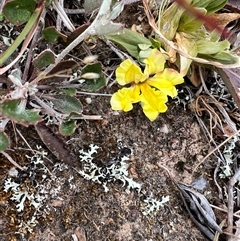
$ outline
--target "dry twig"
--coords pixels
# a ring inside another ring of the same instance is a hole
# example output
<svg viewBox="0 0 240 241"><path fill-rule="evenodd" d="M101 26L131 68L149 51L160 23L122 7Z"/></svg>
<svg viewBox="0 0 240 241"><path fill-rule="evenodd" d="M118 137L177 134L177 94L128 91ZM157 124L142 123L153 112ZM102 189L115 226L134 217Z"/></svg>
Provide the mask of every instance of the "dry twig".
<svg viewBox="0 0 240 241"><path fill-rule="evenodd" d="M210 152L207 154L208 155L204 157L203 160L200 161L194 168L192 173L195 173L198 167L210 156L221 147L225 144L232 138L235 136L238 136L236 135L240 134L240 130L238 130L238 131L230 136L224 141Z"/></svg>
<svg viewBox="0 0 240 241"><path fill-rule="evenodd" d="M234 206L233 193L233 188L235 184L239 179L240 175L240 168L238 168L238 169L232 178L230 179L228 187L228 223L227 232L230 232L228 233L233 234L233 210Z"/></svg>

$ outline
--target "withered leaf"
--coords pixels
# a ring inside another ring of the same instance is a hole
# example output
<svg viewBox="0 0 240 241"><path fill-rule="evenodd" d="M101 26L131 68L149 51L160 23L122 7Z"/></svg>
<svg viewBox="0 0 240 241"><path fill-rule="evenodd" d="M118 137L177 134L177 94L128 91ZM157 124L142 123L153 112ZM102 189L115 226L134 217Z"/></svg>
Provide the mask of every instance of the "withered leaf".
<svg viewBox="0 0 240 241"><path fill-rule="evenodd" d="M71 153L66 147L66 145L63 140L51 131L44 123L40 122L35 125L35 128L39 136L42 141L51 152L52 153L56 156L58 160L62 161L67 164L70 165L75 165L75 158Z"/></svg>
<svg viewBox="0 0 240 241"><path fill-rule="evenodd" d="M221 229L216 222L216 217L205 196L186 185L178 183L177 185L184 203L186 209L190 216L192 220L198 227L208 238L212 240L214 239L214 235L216 231L220 233L222 233Z"/></svg>

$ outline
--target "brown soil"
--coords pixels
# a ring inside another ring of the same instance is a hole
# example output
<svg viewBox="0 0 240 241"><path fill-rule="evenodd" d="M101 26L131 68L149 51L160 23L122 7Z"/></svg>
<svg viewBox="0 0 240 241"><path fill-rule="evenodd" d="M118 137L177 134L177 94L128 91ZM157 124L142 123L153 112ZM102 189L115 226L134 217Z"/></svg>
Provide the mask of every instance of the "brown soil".
<svg viewBox="0 0 240 241"><path fill-rule="evenodd" d="M213 203L218 197L212 179L215 164L205 162L196 176L192 174L193 167L208 153L209 145L193 113L189 110L184 110L183 106L170 103L167 113L161 115L155 122L150 122L143 114L140 106L135 105L134 110L128 113L118 113L111 110L109 102L109 97L91 96L91 103L87 105L86 96L79 96L84 106L84 114L102 115L103 119L98 121L84 120L78 122L78 127L74 135L66 139L69 148L76 157L76 167L69 166L63 163L59 163L53 155L49 154L44 160L44 164L50 172L44 173L43 169L35 169L31 165L28 170L34 172L32 179L24 173L19 179L11 178L19 183L21 189L28 189L29 193L37 194L40 185L45 192L40 194L45 197L38 211L27 200L23 211L17 213L16 202L11 199L13 192L4 192L3 189L11 167L12 167L1 154L0 159L0 237L2 241L12 240L53 241L65 240L92 241L171 241L192 240L203 241L208 240L198 229L191 220L183 205L179 192L165 171L160 168L159 164L163 165L169 169L176 182L181 182L189 184L198 176L203 176L207 181L209 185L204 193L209 202ZM141 184L141 192L130 190L119 181L107 183L109 191L105 193L103 185L83 178L79 173L82 167L79 156L79 150L88 151L90 143L100 146L98 153L94 153L94 162L100 167L107 166L119 153L118 144L119 140L126 147L132 150L128 168L129 176L136 182ZM28 166L30 162L26 155L32 156L32 152L18 148L28 148L18 135L18 143L15 142L15 133L12 133L12 150L8 151L12 158L23 166ZM163 197L169 196L169 201L163 204L158 211L149 215L143 215L144 205L143 199L152 195L156 199L161 201ZM44 150L49 152L41 142L33 128L25 128L17 126L20 131L32 148L36 149L37 144L42 146ZM129 14L140 17L142 8L133 4L125 10L125 21L130 26ZM100 54L100 60L108 58L112 60L117 57L108 49L102 50L102 46L98 45L100 49L93 50ZM27 223L34 216L36 220L27 226L33 229L31 233L25 225L18 227L22 223ZM113 93L115 86L102 91ZM139 17L133 18L131 23L139 21ZM119 64L120 60L116 59L115 65ZM145 24L145 19L141 19L141 23ZM37 167L43 167L42 163ZM221 221L218 216L218 223ZM99 44L104 44L100 40Z"/></svg>
<svg viewBox="0 0 240 241"><path fill-rule="evenodd" d="M76 133L70 140L69 145L73 146L77 154L80 149L87 151L89 144L95 144L101 147L100 155L95 155L97 164L102 165L118 154L117 141L121 140L123 144L133 150L129 169L131 177L137 182L142 184L142 194L135 191L129 191L118 182L108 184L109 192L104 192L103 186L84 179L74 169L65 166L64 171L54 170L54 165L47 160L45 164L57 179L51 181L52 188L60 188L57 196L51 188L43 205L37 215L37 224L32 234L25 234L20 239L21 235L15 233L19 229L18 224L23 220L30 220L35 209L27 205L23 212L17 213L15 203L10 200L9 193L3 194L0 207L2 215L1 224L2 240L51 240L71 240L71 235L77 232L77 227L84 231L87 240L207 240L192 223L183 207L183 204L178 191L165 172L158 167L159 163L169 168L177 181L190 183L192 179L191 170L196 161L206 153L207 144L195 119L189 111L184 111L181 106L171 105L167 114L162 115L157 121L150 123L137 106L132 112L117 115L110 110L109 99L105 97L94 97L90 107L97 110L93 113L103 115L104 121L81 121ZM145 217L142 212L143 197L151 195L160 201L163 196L169 196L170 200L155 214ZM3 186L9 169L5 167L1 180L1 185ZM163 126L168 129L168 133L160 132ZM33 188L28 178L25 178L27 185ZM41 177L42 173L37 173L36 182ZM209 179L208 170L204 175ZM23 153L17 150L16 156ZM207 195L213 196L210 190ZM47 177L46 183L50 182ZM20 184L24 185L23 179Z"/></svg>

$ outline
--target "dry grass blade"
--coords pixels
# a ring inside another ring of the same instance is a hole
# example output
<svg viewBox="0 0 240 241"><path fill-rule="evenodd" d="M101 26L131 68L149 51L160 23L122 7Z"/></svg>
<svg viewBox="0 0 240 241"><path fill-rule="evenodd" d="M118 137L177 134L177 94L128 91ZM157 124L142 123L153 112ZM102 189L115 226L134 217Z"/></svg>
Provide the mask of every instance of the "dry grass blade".
<svg viewBox="0 0 240 241"><path fill-rule="evenodd" d="M209 104L215 104L216 106L220 105L220 103L216 101L211 102L211 100L209 100L205 97L207 96L199 95L201 96L198 96L195 102L195 109L196 113L200 116L202 115L202 111L207 111L210 117L210 135L211 141L213 140L213 136L212 131L218 124L223 133L225 133L222 123L222 122L219 116L215 111L214 108ZM214 125L213 123L214 121Z"/></svg>
<svg viewBox="0 0 240 241"><path fill-rule="evenodd" d="M22 167L11 158L12 157L5 152L3 151L1 152L0 153L3 154L8 160L8 161L12 163L13 165L21 170L23 170L23 167Z"/></svg>
<svg viewBox="0 0 240 241"><path fill-rule="evenodd" d="M227 231L231 233L229 234L233 234L233 211L234 207L233 192L233 188L236 183L239 179L240 175L240 168L239 168L231 179L230 179L228 187L228 226ZM231 238L227 239L230 240L230 239Z"/></svg>
<svg viewBox="0 0 240 241"><path fill-rule="evenodd" d="M238 131L230 136L224 141L210 152L195 166L192 173L194 174L199 166L210 156L216 151L229 141L229 140L235 136L238 136L236 135L240 134L240 130L238 130Z"/></svg>

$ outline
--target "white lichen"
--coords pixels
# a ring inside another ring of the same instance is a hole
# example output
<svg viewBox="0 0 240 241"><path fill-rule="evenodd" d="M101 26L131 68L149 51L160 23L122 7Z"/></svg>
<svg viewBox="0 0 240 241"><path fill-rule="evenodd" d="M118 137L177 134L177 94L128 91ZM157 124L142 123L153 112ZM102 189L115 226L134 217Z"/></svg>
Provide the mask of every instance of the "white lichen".
<svg viewBox="0 0 240 241"><path fill-rule="evenodd" d="M234 136L233 138L229 140L229 142L225 145L224 149L223 154L225 161L224 165L220 167L222 171L223 172L219 174L220 178L223 178L232 176L232 172L233 156L233 152L236 145L236 143L239 139L239 137L238 136Z"/></svg>
<svg viewBox="0 0 240 241"><path fill-rule="evenodd" d="M128 166L129 168L129 155L120 155L113 160L110 164L103 166L99 167L94 162L95 157L92 155L96 154L99 147L96 145L90 144L89 147L90 147L88 151L81 150L79 151L80 155L80 160L83 165L83 169L76 171L84 178L100 184L104 187L105 192L108 192L109 190L107 186L108 183L117 181L118 180L122 182L124 186L128 189L134 189L140 192L141 188L141 184L137 183L133 179L129 177Z"/></svg>
<svg viewBox="0 0 240 241"><path fill-rule="evenodd" d="M10 199L16 202L17 204L16 203L17 212L20 212L24 210L24 205L27 200L29 200L29 205L33 205L37 210L40 207L41 203L44 198L38 194L34 195L33 193L30 193L28 188L26 185L24 188L20 186L21 185L15 182L10 178L9 178L5 181L4 188L4 192L8 192L10 190L12 191L12 195Z"/></svg>
<svg viewBox="0 0 240 241"><path fill-rule="evenodd" d="M142 207L142 211L143 215L155 215L160 209L160 208L164 206L163 204L169 201L169 196L163 197L165 196L163 196L161 201L158 200L152 197L152 193L150 196L145 198L143 201L144 203Z"/></svg>
<svg viewBox="0 0 240 241"><path fill-rule="evenodd" d="M18 232L15 232L22 235L23 237L23 234L27 232L31 233L33 232L33 228L35 227L37 223L36 222L36 218L34 214L31 219L25 222L21 222L18 227L19 227L19 228Z"/></svg>

